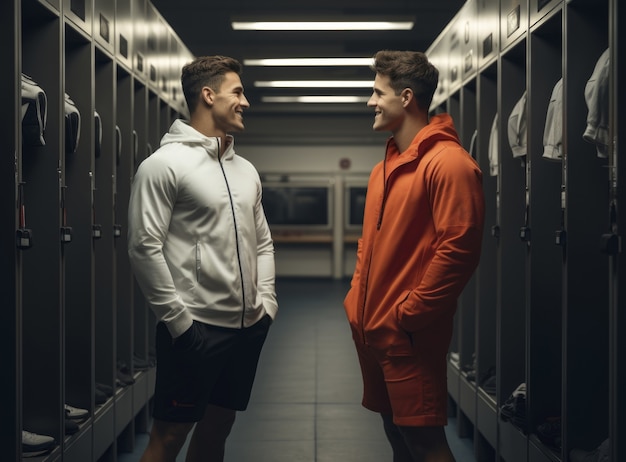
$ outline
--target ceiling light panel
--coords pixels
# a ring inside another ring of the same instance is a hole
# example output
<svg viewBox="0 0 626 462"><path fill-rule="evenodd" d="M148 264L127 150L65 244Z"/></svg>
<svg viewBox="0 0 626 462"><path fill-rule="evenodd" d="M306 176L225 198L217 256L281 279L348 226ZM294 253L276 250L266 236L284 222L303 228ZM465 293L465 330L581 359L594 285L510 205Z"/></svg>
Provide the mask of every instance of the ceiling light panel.
<svg viewBox="0 0 626 462"><path fill-rule="evenodd" d="M343 104L366 103L369 99L368 97L358 96L334 96L317 95L313 96L264 96L261 98L262 102L269 103L320 103L324 104L343 103Z"/></svg>
<svg viewBox="0 0 626 462"><path fill-rule="evenodd" d="M301 80L293 81L281 80L283 81L276 80L274 81L254 81L254 87L273 88L372 88L374 83L372 80L359 80L355 81L341 80Z"/></svg>
<svg viewBox="0 0 626 462"><path fill-rule="evenodd" d="M357 66L368 67L373 64L373 58L369 57L367 58L280 58L258 59L244 59L244 65L249 66L265 66L269 67L290 66L318 67L333 66Z"/></svg>
<svg viewBox="0 0 626 462"><path fill-rule="evenodd" d="M234 21L231 24L234 30L278 31L365 31L388 30L411 30L414 25L414 21L353 21L349 22L329 21L305 21L301 22L293 21L260 21L254 22Z"/></svg>

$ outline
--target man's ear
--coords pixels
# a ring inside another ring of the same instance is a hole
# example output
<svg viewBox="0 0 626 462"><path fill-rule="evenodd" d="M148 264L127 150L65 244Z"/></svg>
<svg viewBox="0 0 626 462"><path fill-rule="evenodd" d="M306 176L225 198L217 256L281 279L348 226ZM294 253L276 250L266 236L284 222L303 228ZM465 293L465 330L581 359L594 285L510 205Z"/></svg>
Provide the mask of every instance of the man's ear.
<svg viewBox="0 0 626 462"><path fill-rule="evenodd" d="M213 105L214 101L214 96L215 94L211 88L207 86L204 86L201 91L201 96L203 100L207 105L211 107Z"/></svg>
<svg viewBox="0 0 626 462"><path fill-rule="evenodd" d="M409 88L405 88L401 93L401 98L403 106L404 107L408 106L409 103L414 99L414 95L412 90Z"/></svg>

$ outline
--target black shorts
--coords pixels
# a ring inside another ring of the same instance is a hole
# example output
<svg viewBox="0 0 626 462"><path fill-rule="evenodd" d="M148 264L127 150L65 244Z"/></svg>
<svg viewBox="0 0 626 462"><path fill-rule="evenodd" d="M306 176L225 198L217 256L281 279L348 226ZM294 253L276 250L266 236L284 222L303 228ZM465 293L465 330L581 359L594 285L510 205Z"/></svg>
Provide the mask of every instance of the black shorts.
<svg viewBox="0 0 626 462"><path fill-rule="evenodd" d="M161 322L157 324L156 344L157 360L153 418L161 420L175 422L196 422L201 420L208 404L236 410L245 410L248 404L260 354L271 322L270 315L265 315L262 319L252 326L243 329L223 328L194 321L192 326L172 343L172 338L165 324Z"/></svg>

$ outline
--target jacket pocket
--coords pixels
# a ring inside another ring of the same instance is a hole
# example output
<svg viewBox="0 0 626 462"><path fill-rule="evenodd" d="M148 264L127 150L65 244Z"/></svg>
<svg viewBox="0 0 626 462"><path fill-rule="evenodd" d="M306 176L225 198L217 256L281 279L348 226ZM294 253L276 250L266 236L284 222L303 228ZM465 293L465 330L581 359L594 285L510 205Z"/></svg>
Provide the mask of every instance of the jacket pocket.
<svg viewBox="0 0 626 462"><path fill-rule="evenodd" d="M398 328L397 334L393 340L389 345L385 354L389 357L401 357L414 356L413 338L411 333L404 331L399 327Z"/></svg>
<svg viewBox="0 0 626 462"><path fill-rule="evenodd" d="M402 328L399 322L398 313L399 308L405 297L395 305L393 310L389 314L389 320L390 332L392 335L390 338L390 342L387 349L387 356L393 357L398 356L413 356L414 352L413 337L411 333Z"/></svg>
<svg viewBox="0 0 626 462"><path fill-rule="evenodd" d="M184 332L178 337L173 340L173 344L175 349L182 352L188 352L193 350L195 346L197 340L196 329L196 323L197 322L193 321L191 326Z"/></svg>
<svg viewBox="0 0 626 462"><path fill-rule="evenodd" d="M379 321L369 325L366 334L370 344L387 356L413 356L413 338L411 333L402 328L398 319L398 312L400 306L408 296L409 291L405 291L390 307L385 313L379 312Z"/></svg>

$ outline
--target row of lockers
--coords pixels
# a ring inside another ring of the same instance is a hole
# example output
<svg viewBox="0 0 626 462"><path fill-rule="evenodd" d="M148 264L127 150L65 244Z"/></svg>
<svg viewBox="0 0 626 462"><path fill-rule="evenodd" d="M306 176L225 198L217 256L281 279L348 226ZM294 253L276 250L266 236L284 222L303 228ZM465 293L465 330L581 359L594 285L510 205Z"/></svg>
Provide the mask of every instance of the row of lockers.
<svg viewBox="0 0 626 462"><path fill-rule="evenodd" d="M56 17L62 17L72 30L89 40L93 39L95 45L115 59L117 63L125 68L137 78L145 82L165 101L181 112L185 112L185 104L180 83L180 68L192 58L191 53L175 32L149 0L21 0L23 23L26 27L38 27Z"/></svg>
<svg viewBox="0 0 626 462"><path fill-rule="evenodd" d="M135 431L146 431L149 420L149 400L154 387L153 334L154 318L133 281L126 254L126 209L132 176L138 163L152 151L173 119L187 114L179 80L181 66L193 57L148 0L15 0L2 3L0 16L5 66L0 73L2 87L15 89L12 100L7 99L0 112L2 136L8 147L2 159L2 215L14 218L2 220L2 298L3 302L2 361L6 369L0 389L10 403L3 418L7 425L1 437L3 460L116 461L118 452L133 449ZM79 421L68 417L66 405L88 415ZM36 448L22 443L34 441L24 431L49 444Z"/></svg>
<svg viewBox="0 0 626 462"><path fill-rule="evenodd" d="M428 55L440 71L440 80L433 102L435 106L443 102L461 87L466 80L475 77L478 70L483 69L526 34L552 12L555 7L559 8L563 0L468 0L429 48Z"/></svg>
<svg viewBox="0 0 626 462"><path fill-rule="evenodd" d="M477 460L536 461L576 460L574 453L609 451L612 462L623 459L623 402L615 391L624 387L623 336L616 324L623 326L623 290L626 273L618 263L621 257L620 216L617 203L626 199L618 161L619 105L612 103L622 97L616 77L622 55L618 51L618 2L576 0L539 2L469 2L427 52L444 71L432 110L451 113L464 145L481 164L486 201L486 226L480 265L461 298L450 355L448 389L461 436L473 437Z"/></svg>

